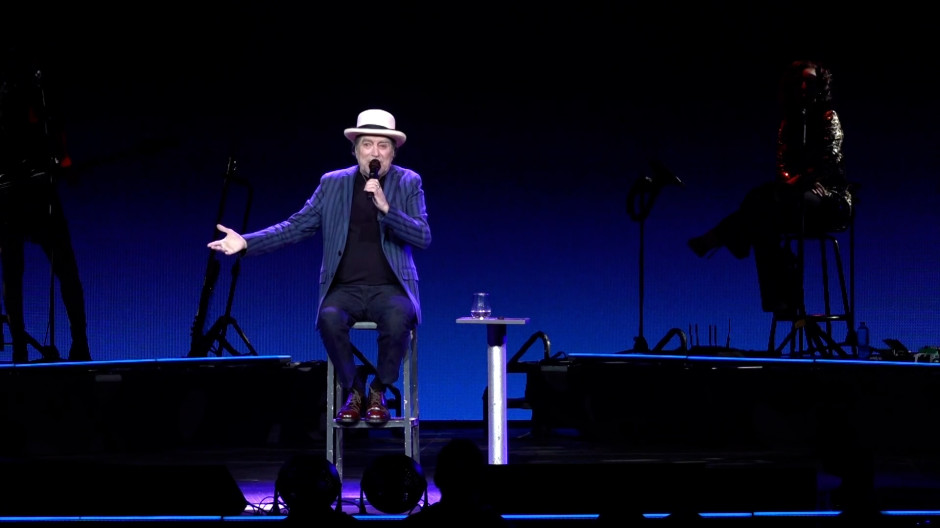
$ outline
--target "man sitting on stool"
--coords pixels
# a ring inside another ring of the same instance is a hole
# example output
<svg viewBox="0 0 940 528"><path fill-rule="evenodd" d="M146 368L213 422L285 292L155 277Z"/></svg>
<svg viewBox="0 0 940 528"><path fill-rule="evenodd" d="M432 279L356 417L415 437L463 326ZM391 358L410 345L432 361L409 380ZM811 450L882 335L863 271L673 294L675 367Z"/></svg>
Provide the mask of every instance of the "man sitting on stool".
<svg viewBox="0 0 940 528"><path fill-rule="evenodd" d="M390 417L385 398L385 389L396 382L414 330L421 318L416 267L412 255L412 247L426 249L431 241L421 177L414 171L392 164L398 149L406 140L406 135L395 128L395 118L384 110L370 109L359 113L356 127L346 129L343 135L352 142L357 165L323 174L318 186L300 210L282 222L243 236L222 225L216 226L226 237L209 243L208 247L228 255L236 254L253 255L265 253L312 236L323 229L323 258L320 270L320 293L317 326L327 353L335 368L338 382L346 394L346 400L335 419L342 425L355 425L360 421L366 382L355 375L357 368L349 333L355 321L376 322L378 334L378 359L363 421L382 426Z"/></svg>

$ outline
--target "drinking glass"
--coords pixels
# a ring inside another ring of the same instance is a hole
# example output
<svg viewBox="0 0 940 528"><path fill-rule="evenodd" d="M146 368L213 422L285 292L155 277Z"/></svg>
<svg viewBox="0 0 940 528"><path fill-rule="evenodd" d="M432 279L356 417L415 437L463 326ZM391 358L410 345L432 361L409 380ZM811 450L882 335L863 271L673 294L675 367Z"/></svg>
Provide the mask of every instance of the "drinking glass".
<svg viewBox="0 0 940 528"><path fill-rule="evenodd" d="M489 293L483 292L477 292L472 295L472 303L470 313L472 318L481 319L489 317L492 312L489 299Z"/></svg>

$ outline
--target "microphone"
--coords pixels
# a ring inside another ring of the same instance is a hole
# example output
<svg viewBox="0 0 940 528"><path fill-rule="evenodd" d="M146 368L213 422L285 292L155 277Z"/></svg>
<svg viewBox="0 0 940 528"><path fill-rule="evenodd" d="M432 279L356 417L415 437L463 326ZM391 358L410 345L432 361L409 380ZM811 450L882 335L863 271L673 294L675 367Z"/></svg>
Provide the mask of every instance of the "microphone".
<svg viewBox="0 0 940 528"><path fill-rule="evenodd" d="M378 179L378 172L380 168L380 164L379 160L374 159L370 161L369 168L370 170L369 179ZM370 198L372 198L374 193L368 193Z"/></svg>

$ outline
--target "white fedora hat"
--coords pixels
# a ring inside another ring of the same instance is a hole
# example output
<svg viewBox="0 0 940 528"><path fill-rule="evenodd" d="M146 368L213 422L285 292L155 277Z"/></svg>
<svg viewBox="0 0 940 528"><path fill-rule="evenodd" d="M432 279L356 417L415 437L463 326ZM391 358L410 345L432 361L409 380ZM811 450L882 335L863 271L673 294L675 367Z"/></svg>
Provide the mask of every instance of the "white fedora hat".
<svg viewBox="0 0 940 528"><path fill-rule="evenodd" d="M395 140L396 147L400 147L406 140L406 135L402 132L395 129L395 119L393 115L386 111L378 109L370 109L362 111L358 116L356 128L347 128L344 132L345 137L351 141L355 141L355 138L360 135L372 135L389 137Z"/></svg>

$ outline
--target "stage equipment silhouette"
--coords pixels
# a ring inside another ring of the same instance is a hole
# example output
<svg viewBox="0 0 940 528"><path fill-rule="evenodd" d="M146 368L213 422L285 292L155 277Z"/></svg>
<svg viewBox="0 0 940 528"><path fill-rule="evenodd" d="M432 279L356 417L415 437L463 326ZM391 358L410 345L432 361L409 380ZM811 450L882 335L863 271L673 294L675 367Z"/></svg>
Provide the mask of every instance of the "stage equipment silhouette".
<svg viewBox="0 0 940 528"><path fill-rule="evenodd" d="M364 470L360 483L360 513L364 513L365 499L378 511L389 514L411 513L423 499L427 506L427 478L421 465L412 458L404 454L383 454L372 460Z"/></svg>
<svg viewBox="0 0 940 528"><path fill-rule="evenodd" d="M639 324L638 335L634 340L634 346L632 350L626 350L621 353L642 353L651 352L644 335L645 270L645 222L655 202L663 188L669 186L675 186L684 187L684 183L670 171L666 167L661 161L654 159L650 161L652 176L645 175L638 179L628 192L626 205L628 214L631 219L639 223L639 248L638 255L639 291L638 295L639 311ZM688 346L688 338L680 328L672 328L655 346L652 352L660 352L666 344L674 337L678 337L681 342L681 349L685 350Z"/></svg>
<svg viewBox="0 0 940 528"><path fill-rule="evenodd" d="M13 363L28 363L28 347L32 347L42 354L42 361L57 361L61 359L55 344L55 286L58 278L71 327L73 340L69 360L90 360L86 331L85 301L66 218L55 187L61 175L75 175L67 172L73 164L66 147L65 131L59 85L49 80L43 63L49 58L18 46L9 46L0 57L0 253L2 257L4 313L1 320L9 326L13 348ZM27 332L23 303L23 282L25 246L28 241L39 245L49 261L49 304L46 345Z"/></svg>
<svg viewBox="0 0 940 528"><path fill-rule="evenodd" d="M231 270L231 279L224 312L207 331L204 331L208 315L210 301L213 295L220 271L220 262L215 251L210 249L205 277L198 306L191 333L191 347L187 357L207 357L210 353L221 357L226 350L233 356L258 355L252 344L231 313L236 285L240 272L241 255L237 256ZM247 198L243 216L242 230L246 231L253 194L253 190L249 182L237 175L235 159L230 156L223 181L223 189L215 225L222 223L226 208L230 186L234 183L245 187L247 191ZM229 325L235 330L249 352L242 352L235 348L227 338L227 332ZM213 237L218 238L219 232L216 228Z"/></svg>

